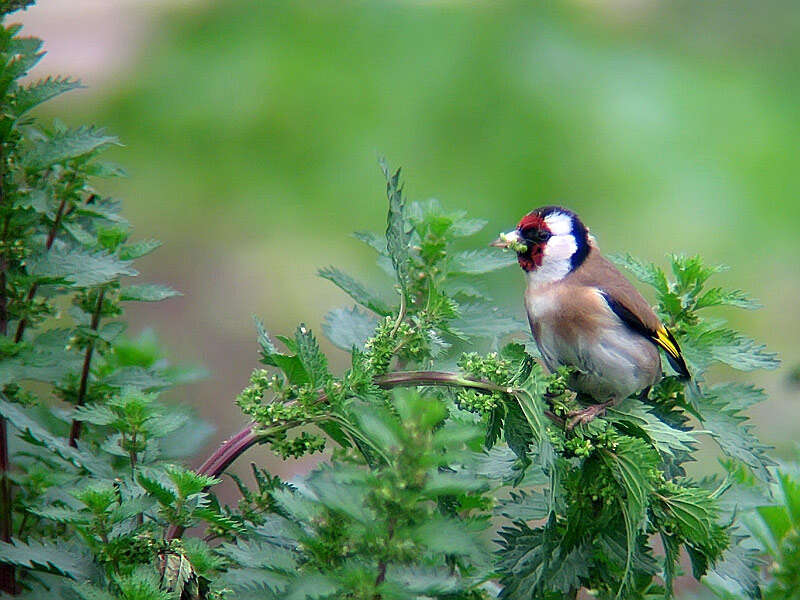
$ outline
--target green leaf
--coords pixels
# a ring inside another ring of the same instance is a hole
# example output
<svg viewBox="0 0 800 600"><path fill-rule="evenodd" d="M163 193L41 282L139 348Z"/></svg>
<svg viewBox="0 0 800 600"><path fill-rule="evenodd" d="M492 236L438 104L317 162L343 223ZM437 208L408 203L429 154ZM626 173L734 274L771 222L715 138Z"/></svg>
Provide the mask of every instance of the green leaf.
<svg viewBox="0 0 800 600"><path fill-rule="evenodd" d="M320 573L310 573L297 578L292 583L286 590L282 597L286 600L315 600L331 596L340 590L337 583L332 579L327 576Z"/></svg>
<svg viewBox="0 0 800 600"><path fill-rule="evenodd" d="M498 308L488 303L481 303L475 302L460 305L458 309L459 316L451 322L450 327L454 334L469 338L474 337L499 338L512 333L523 331L528 327L523 321L508 315Z"/></svg>
<svg viewBox="0 0 800 600"><path fill-rule="evenodd" d="M48 542L41 542L31 539L27 543L14 539L9 543L0 541L0 554L4 562L38 571L50 572L78 580L88 579L93 573L93 567L91 558L84 555L83 551L76 546L68 545L58 545Z"/></svg>
<svg viewBox="0 0 800 600"><path fill-rule="evenodd" d="M533 434L522 410L516 402L509 402L507 405L507 410L504 422L503 436L509 447L523 463L527 463L531 460L528 456L530 446L534 439Z"/></svg>
<svg viewBox="0 0 800 600"><path fill-rule="evenodd" d="M39 255L31 260L28 269L30 274L39 279L53 279L64 280L78 287L89 287L101 285L114 280L123 275L132 276L138 275L137 271L131 267L130 262L121 260L113 255L102 252L92 252L81 249L69 249L63 246L54 246L50 251Z"/></svg>
<svg viewBox="0 0 800 600"><path fill-rule="evenodd" d="M161 246L163 242L153 239L139 241L133 244L122 246L119 251L119 257L123 260L132 260L149 254Z"/></svg>
<svg viewBox="0 0 800 600"><path fill-rule="evenodd" d="M171 506L176 502L178 498L177 494L157 480L142 473L138 473L136 479L143 489L150 494L161 504L165 506Z"/></svg>
<svg viewBox="0 0 800 600"><path fill-rule="evenodd" d="M472 274L484 274L516 264L516 257L513 253L508 253L495 250L483 249L476 249L460 252L454 255L450 267L451 271L455 273Z"/></svg>
<svg viewBox="0 0 800 600"><path fill-rule="evenodd" d="M334 267L330 266L320 269L318 272L319 276L330 281L345 292L355 301L376 313L382 316L389 315L392 311L390 307L380 298L365 287L358 281Z"/></svg>
<svg viewBox="0 0 800 600"><path fill-rule="evenodd" d="M752 432L752 426L745 425L747 418L711 402L702 402L699 406L704 427L711 432L712 436L726 454L750 467L757 476L763 481L771 481L771 476L767 468L775 463L766 454L770 448L760 442Z"/></svg>
<svg viewBox="0 0 800 600"><path fill-rule="evenodd" d="M402 292L406 293L409 281L409 269L411 260L409 252L411 244L411 233L413 228L408 219L405 200L403 196L403 190L400 184L400 168L392 175L385 160L381 160L381 167L387 182L386 190L389 203L386 234L387 246L387 252L390 257Z"/></svg>
<svg viewBox="0 0 800 600"><path fill-rule="evenodd" d="M117 388L132 387L144 390L149 390L168 387L170 382L153 370L135 366L133 367L124 367L116 371L102 380L102 384Z"/></svg>
<svg viewBox="0 0 800 600"><path fill-rule="evenodd" d="M665 583L665 596L666 600L670 600L674 597L673 588L673 583L676 576L680 558L680 544L675 536L668 535L663 532L660 535L665 554L663 572L662 577Z"/></svg>
<svg viewBox="0 0 800 600"><path fill-rule="evenodd" d="M75 583L72 588L82 600L119 600L119 597L109 592L89 583Z"/></svg>
<svg viewBox="0 0 800 600"><path fill-rule="evenodd" d="M411 594L415 597L421 596L428 597L448 596L464 589L464 582L455 575L447 568L426 567L417 565L393 565L386 570L386 583Z"/></svg>
<svg viewBox="0 0 800 600"><path fill-rule="evenodd" d="M295 337L297 348L297 355L309 377L312 387L317 388L323 385L330 377L327 359L320 349L316 339L313 335L311 331L306 328L303 323L297 328Z"/></svg>
<svg viewBox="0 0 800 600"><path fill-rule="evenodd" d="M412 529L409 533L410 537L418 544L422 546L430 553L457 556L471 556L476 559L480 559L485 550L478 543L479 538L472 533L462 521L438 516L432 516L422 524Z"/></svg>
<svg viewBox="0 0 800 600"><path fill-rule="evenodd" d="M16 116L18 118L36 106L68 91L83 87L79 81L68 78L56 77L47 77L47 78L17 89L14 93L11 104L12 110Z"/></svg>
<svg viewBox="0 0 800 600"><path fill-rule="evenodd" d="M615 254L608 257L614 263L626 269L638 280L655 288L661 294L668 294L669 288L666 277L663 270L654 264L643 261L628 254Z"/></svg>
<svg viewBox="0 0 800 600"><path fill-rule="evenodd" d="M527 492L522 489L519 493L511 492L510 499L501 500L498 509L499 514L514 521L521 521L523 522L543 519L547 517L549 513L549 500L542 494L538 492Z"/></svg>
<svg viewBox="0 0 800 600"><path fill-rule="evenodd" d="M385 236L370 232L357 231L352 234L357 239L368 245L380 254L386 254L387 244Z"/></svg>
<svg viewBox="0 0 800 600"><path fill-rule="evenodd" d="M658 451L673 457L677 454L693 451L696 442L693 432L676 429L663 422L653 413L648 411L642 402L634 398L629 398L607 410L609 418L612 422L624 421L631 424L646 434Z"/></svg>
<svg viewBox="0 0 800 600"><path fill-rule="evenodd" d="M764 306L741 290L724 290L721 288L713 288L708 290L695 300L694 310L699 310L703 308L715 306L730 306L750 310L760 309Z"/></svg>
<svg viewBox="0 0 800 600"><path fill-rule="evenodd" d="M709 366L713 360L721 362L741 371L750 371L758 369L775 370L780 364L776 353L766 352L766 347L735 331L723 328L713 328L707 325L695 327L682 341L683 350L689 360L703 370Z"/></svg>
<svg viewBox="0 0 800 600"><path fill-rule="evenodd" d="M30 416L19 406L9 402L0 393L0 414L12 425L23 434L23 438L30 443L46 448L57 456L77 467L103 478L113 478L114 474L109 465L99 460L90 453L69 446L64 439L53 435L41 426L34 418Z"/></svg>
<svg viewBox="0 0 800 600"><path fill-rule="evenodd" d="M604 451L601 456L625 494L617 497L626 528L627 552L625 567L618 594L629 584L633 565L638 546L638 535L646 529L649 497L653 490L649 474L658 465L658 454L642 440L625 436L620 439L614 452Z"/></svg>
<svg viewBox="0 0 800 600"><path fill-rule="evenodd" d="M543 528L532 529L523 523L519 522L510 527L504 527L499 531L500 539L500 549L497 553L497 562L501 576L501 583L504 589L502 597L511 600L529 600L533 598L563 598L580 587L589 574L588 568L592 561L590 551L586 546L576 548L565 554L560 551L561 539L550 524Z"/></svg>
<svg viewBox="0 0 800 600"><path fill-rule="evenodd" d="M704 579L704 583L716 590L721 590L739 597L743 596L755 600L761 600L762 596L760 586L759 569L761 565L757 550L745 546L741 539L737 539L710 570Z"/></svg>
<svg viewBox="0 0 800 600"><path fill-rule="evenodd" d="M294 553L282 547L263 541L238 538L235 543L225 543L218 548L218 552L240 566L254 568L275 570L288 573L293 572L297 567L297 558Z"/></svg>
<svg viewBox="0 0 800 600"><path fill-rule="evenodd" d="M33 143L29 149L22 155L22 165L27 169L40 170L58 163L64 163L87 155L99 149L112 145L119 145L118 139L114 136L107 135L103 129L83 126L75 129L71 129L55 133L52 137Z"/></svg>
<svg viewBox="0 0 800 600"><path fill-rule="evenodd" d="M156 284L141 284L121 287L119 300L127 301L157 302L171 297L182 296L182 293L175 290L167 286Z"/></svg>
<svg viewBox="0 0 800 600"><path fill-rule="evenodd" d="M751 384L737 383L725 383L714 385L706 390L706 395L718 399L719 403L725 406L728 410L737 411L741 411L751 407L767 399L765 391Z"/></svg>
<svg viewBox="0 0 800 600"><path fill-rule="evenodd" d="M354 347L364 351L365 343L373 334L378 324L378 319L354 306L352 309L341 308L330 311L325 317L322 327L327 338L337 347L350 352Z"/></svg>
<svg viewBox="0 0 800 600"><path fill-rule="evenodd" d="M97 404L89 404L91 405L80 406L76 407L73 413L73 419L83 422L87 422L96 425L100 425L104 426L109 425L117 419L117 415L112 409L105 405Z"/></svg>

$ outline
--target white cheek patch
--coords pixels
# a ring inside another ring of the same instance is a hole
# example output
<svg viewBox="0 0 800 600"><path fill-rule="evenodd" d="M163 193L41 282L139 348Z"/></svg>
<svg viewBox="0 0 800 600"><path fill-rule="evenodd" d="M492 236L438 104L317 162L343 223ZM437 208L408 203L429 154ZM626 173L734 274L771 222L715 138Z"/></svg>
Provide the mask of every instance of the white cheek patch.
<svg viewBox="0 0 800 600"><path fill-rule="evenodd" d="M571 259L578 249L578 245L572 232L573 224L570 216L563 213L553 213L544 219L553 235L547 242L544 249L541 266L528 273L528 285L534 288L561 280L568 275L572 268Z"/></svg>
<svg viewBox="0 0 800 600"><path fill-rule="evenodd" d="M569 215L562 212L555 212L546 216L544 220L553 236L562 236L572 233L573 225L572 219Z"/></svg>

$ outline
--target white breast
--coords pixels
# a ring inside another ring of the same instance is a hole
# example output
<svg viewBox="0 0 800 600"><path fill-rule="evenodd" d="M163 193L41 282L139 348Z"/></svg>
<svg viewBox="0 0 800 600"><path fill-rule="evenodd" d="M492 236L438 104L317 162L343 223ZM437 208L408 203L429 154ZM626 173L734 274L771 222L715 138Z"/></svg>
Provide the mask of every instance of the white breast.
<svg viewBox="0 0 800 600"><path fill-rule="evenodd" d="M574 366L581 372L570 381L573 390L591 395L599 401L624 398L654 383L661 377L660 355L652 343L629 328L609 309L605 303L599 306L605 311L593 323L592 332L580 327L565 327L564 321L575 317L570 314L573 304L559 300L560 286L555 285L544 288L528 288L526 295L526 306L537 343L546 367L552 372L561 366Z"/></svg>

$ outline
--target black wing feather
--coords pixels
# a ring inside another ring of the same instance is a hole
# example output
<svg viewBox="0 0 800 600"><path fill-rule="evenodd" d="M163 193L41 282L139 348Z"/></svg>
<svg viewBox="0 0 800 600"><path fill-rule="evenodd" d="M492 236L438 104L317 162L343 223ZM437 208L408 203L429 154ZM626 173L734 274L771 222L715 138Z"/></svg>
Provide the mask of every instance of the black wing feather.
<svg viewBox="0 0 800 600"><path fill-rule="evenodd" d="M665 326L663 330L669 342L673 348L671 348L659 338L659 332L653 330L643 323L632 311L605 292L601 290L601 294L610 308L630 329L646 338L655 345L664 349L668 359L671 365L680 376L685 379L691 378L691 376L681 351L680 347L672 334Z"/></svg>

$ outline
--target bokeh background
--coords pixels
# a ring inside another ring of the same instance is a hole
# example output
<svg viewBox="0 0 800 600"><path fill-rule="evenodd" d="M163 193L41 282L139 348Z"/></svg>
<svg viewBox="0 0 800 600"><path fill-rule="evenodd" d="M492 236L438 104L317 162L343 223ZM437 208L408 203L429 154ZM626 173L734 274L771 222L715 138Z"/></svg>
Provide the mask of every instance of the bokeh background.
<svg viewBox="0 0 800 600"><path fill-rule="evenodd" d="M175 400L192 403L218 430L212 446L245 422L232 402L258 361L251 314L261 315L272 332L291 332L301 320L317 331L325 312L348 301L332 285L316 277L316 268L332 263L367 277L374 275L373 256L348 234L354 230L382 230L385 217L384 184L375 159L383 153L393 165L403 165L411 199L435 198L490 221L481 246L538 204L563 203L580 213L607 252L625 251L663 263L666 252L696 253L732 267L718 283L748 289L766 305L760 312L722 311L721 315L783 355L781 370L747 377L768 388L771 399L753 412L762 437L788 458L800 429L800 390L790 376L800 360L800 153L800 5L792 1L571 0L563 2L439 1L45 0L19 17L29 34L44 37L49 52L33 76L55 73L78 75L88 87L51 104L42 117L105 125L126 144L113 155L131 175L102 189L123 199L136 236L162 238L165 247L140 263L144 279L172 284L184 297L131 309L132 335L152 325L174 358L205 365L211 378L172 394ZM510 268L495 280L497 300L521 316L522 276Z"/></svg>

